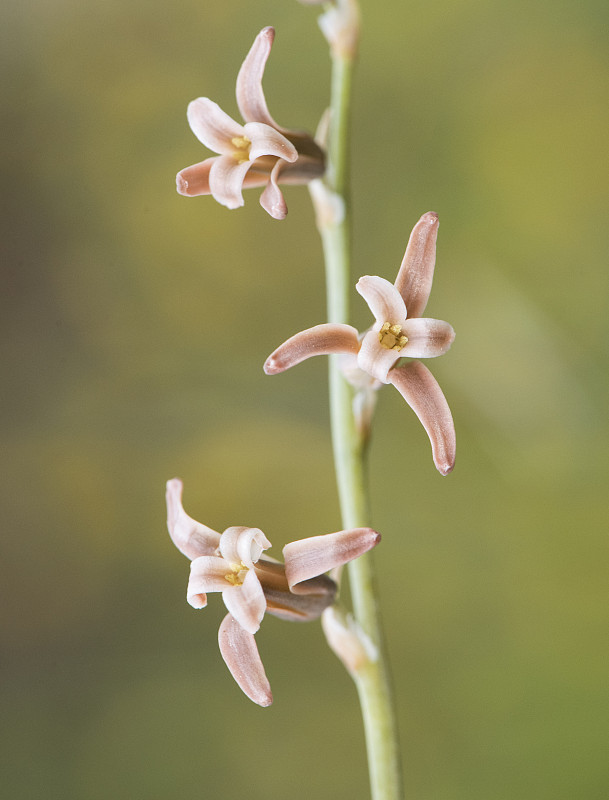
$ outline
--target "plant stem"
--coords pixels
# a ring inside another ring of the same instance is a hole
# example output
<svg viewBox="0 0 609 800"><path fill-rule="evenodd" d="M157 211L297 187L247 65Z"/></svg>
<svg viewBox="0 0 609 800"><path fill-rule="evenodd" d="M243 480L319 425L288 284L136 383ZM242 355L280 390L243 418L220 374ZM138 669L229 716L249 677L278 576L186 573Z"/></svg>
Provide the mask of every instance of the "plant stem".
<svg viewBox="0 0 609 800"><path fill-rule="evenodd" d="M349 564L350 586L355 618L361 629L373 644L376 657L369 658L354 675L363 715L372 795L373 800L402 800L402 790L395 716L375 589L371 553ZM349 112L353 58L332 54L332 90L327 172L323 182L326 193L312 191L325 256L328 317L329 322L348 323L349 314L350 268L350 213L348 193L349 173ZM338 356L330 356L329 382L332 440L342 520L344 529L369 526L370 516L366 489L365 444L358 430L353 411L353 390L344 378L340 369Z"/></svg>

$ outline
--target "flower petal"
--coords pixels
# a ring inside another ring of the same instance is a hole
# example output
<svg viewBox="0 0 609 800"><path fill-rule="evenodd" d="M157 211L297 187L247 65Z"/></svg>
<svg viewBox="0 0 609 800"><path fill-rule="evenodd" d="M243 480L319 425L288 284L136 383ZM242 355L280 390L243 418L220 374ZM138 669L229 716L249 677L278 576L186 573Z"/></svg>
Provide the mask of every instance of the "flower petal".
<svg viewBox="0 0 609 800"><path fill-rule="evenodd" d="M269 357L264 365L264 372L270 375L282 372L313 356L334 353L350 353L357 354L359 348L358 333L356 329L349 325L334 323L325 323L297 333L277 348Z"/></svg>
<svg viewBox="0 0 609 800"><path fill-rule="evenodd" d="M429 370L419 361L415 361L391 370L388 377L414 411L423 425L430 439L434 463L441 474L446 475L452 471L455 462L456 442L454 425L449 406L439 385Z"/></svg>
<svg viewBox="0 0 609 800"><path fill-rule="evenodd" d="M235 138L242 139L245 135L244 127L235 121L228 115L214 102L207 98L201 97L189 103L187 111L187 119L194 134L204 145L214 152L227 155L235 152L236 147L231 140Z"/></svg>
<svg viewBox="0 0 609 800"><path fill-rule="evenodd" d="M273 128L266 124L258 122L249 122L244 127L245 135L251 143L249 151L249 156L252 161L260 157L269 155L278 157L288 162L295 162L298 158L298 152L292 143L284 136Z"/></svg>
<svg viewBox="0 0 609 800"><path fill-rule="evenodd" d="M265 555L255 564L255 569L263 590L266 601L266 611L271 614L287 621L298 622L310 621L319 617L323 611L334 601L337 589L337 584L325 574L307 581L310 592L306 594L294 594L290 591L285 572L285 565Z"/></svg>
<svg viewBox="0 0 609 800"><path fill-rule="evenodd" d="M359 367L373 377L385 384L389 382L387 376L389 371L402 355L402 351L386 348L381 345L379 337L379 331L382 323L377 322L365 335L361 343L361 347L357 358Z"/></svg>
<svg viewBox="0 0 609 800"><path fill-rule="evenodd" d="M221 537L220 544L220 551L223 557L227 562L237 564L242 563L247 567L251 569L263 551L270 548L271 544L262 531L256 528L234 526L225 530Z"/></svg>
<svg viewBox="0 0 609 800"><path fill-rule="evenodd" d="M263 591L254 569L249 569L242 584L225 588L222 594L223 600L229 612L245 630L253 634L258 630L266 609L266 602Z"/></svg>
<svg viewBox="0 0 609 800"><path fill-rule="evenodd" d="M287 214L287 205L278 184L278 177L282 167L285 162L278 158L276 165L271 172L266 186L260 197L260 204L266 210L269 215L275 219L281 220L285 218Z"/></svg>
<svg viewBox="0 0 609 800"><path fill-rule="evenodd" d="M269 682L259 655L254 636L244 630L229 613L221 623L218 636L219 645L222 657L238 685L247 696L254 702L263 707L269 706L272 702L272 695Z"/></svg>
<svg viewBox="0 0 609 800"><path fill-rule="evenodd" d="M395 285L405 302L409 317L420 317L426 307L432 285L436 256L436 242L439 224L438 215L434 212L427 212L419 220L411 233L402 263L395 281Z"/></svg>
<svg viewBox="0 0 609 800"><path fill-rule="evenodd" d="M357 528L319 536L312 537L287 544L283 549L287 580L292 592L306 594L310 593L311 587L306 581L355 559L374 547L380 540L380 534L371 528Z"/></svg>
<svg viewBox="0 0 609 800"><path fill-rule="evenodd" d="M298 594L288 591L283 593L276 590L265 590L265 596L267 604L266 612L284 620L291 622L308 622L319 618L324 610L333 603L337 591L336 583L326 576L311 579L318 582L310 594ZM321 578L325 578L328 583L324 585L320 584Z"/></svg>
<svg viewBox="0 0 609 800"><path fill-rule="evenodd" d="M378 322L382 323L389 322L393 324L403 324L407 315L406 307L400 294L390 282L378 276L362 276L356 285L356 289L366 301Z"/></svg>
<svg viewBox="0 0 609 800"><path fill-rule="evenodd" d="M416 358L430 358L442 355L449 349L455 337L455 331L449 323L429 318L408 319L402 329L403 334L408 337L408 342L400 352L400 356Z"/></svg>
<svg viewBox="0 0 609 800"><path fill-rule="evenodd" d="M212 157L182 170L176 175L176 186L178 193L184 196L198 196L210 194L209 179L209 175L212 164L216 157Z"/></svg>
<svg viewBox="0 0 609 800"><path fill-rule="evenodd" d="M236 86L236 97L239 110L245 122L263 122L273 127L278 128L268 110L262 86L262 80L267 60L274 40L275 32L272 27L265 27L257 36L239 71Z"/></svg>
<svg viewBox="0 0 609 800"><path fill-rule="evenodd" d="M253 162L248 161L238 162L233 156L225 155L213 159L209 176L210 192L217 201L230 209L234 209L244 205L242 190L244 177Z"/></svg>
<svg viewBox="0 0 609 800"><path fill-rule="evenodd" d="M187 601L195 608L204 608L207 604L206 593L211 592L224 591L231 585L225 576L230 572L230 567L223 558L212 556L201 556L192 560L187 592Z"/></svg>
<svg viewBox="0 0 609 800"><path fill-rule="evenodd" d="M323 175L325 168L324 158L317 158L300 155L296 162L285 164L281 172L281 183L290 185L307 184Z"/></svg>
<svg viewBox="0 0 609 800"><path fill-rule="evenodd" d="M182 505L182 497L183 483L178 478L168 481L166 485L167 519L168 530L173 542L179 550L191 560L203 555L213 555L220 543L220 534L196 521L186 514Z"/></svg>

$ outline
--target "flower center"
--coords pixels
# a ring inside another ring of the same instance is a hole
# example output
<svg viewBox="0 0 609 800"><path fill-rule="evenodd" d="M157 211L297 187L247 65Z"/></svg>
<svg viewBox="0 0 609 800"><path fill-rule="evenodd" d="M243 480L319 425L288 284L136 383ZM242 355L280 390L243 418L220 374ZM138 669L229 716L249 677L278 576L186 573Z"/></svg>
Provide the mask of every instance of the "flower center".
<svg viewBox="0 0 609 800"><path fill-rule="evenodd" d="M251 142L247 137L243 136L232 137L231 142L235 149L234 156L239 164L243 163L249 160L249 153Z"/></svg>
<svg viewBox="0 0 609 800"><path fill-rule="evenodd" d="M382 326L379 332L379 341L382 347L386 348L386 349L399 351L407 344L408 338L404 335L402 335L402 327L398 324L392 324L386 321Z"/></svg>
<svg viewBox="0 0 609 800"><path fill-rule="evenodd" d="M242 562L238 564L234 563L230 563L230 572L224 576L227 581L234 586L242 586L249 568Z"/></svg>

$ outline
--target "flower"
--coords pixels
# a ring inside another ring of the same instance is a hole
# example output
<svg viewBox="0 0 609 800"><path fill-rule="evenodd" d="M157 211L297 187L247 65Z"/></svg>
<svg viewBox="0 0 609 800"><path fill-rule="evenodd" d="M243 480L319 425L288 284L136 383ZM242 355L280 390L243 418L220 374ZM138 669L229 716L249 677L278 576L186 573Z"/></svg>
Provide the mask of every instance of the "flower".
<svg viewBox="0 0 609 800"><path fill-rule="evenodd" d="M242 188L265 186L260 199L261 206L275 219L284 219L287 213L287 206L277 182L298 184L307 183L324 173L324 154L310 134L281 128L269 114L261 83L266 62L271 49L275 33L273 27L266 27L257 36L238 74L236 88L237 105L246 124L241 125L223 112L216 103L205 97L200 97L189 104L187 114L189 124L194 134L205 146L220 154L179 171L176 178L177 191L184 196L212 195L219 203L231 209L243 206Z"/></svg>
<svg viewBox="0 0 609 800"><path fill-rule="evenodd" d="M314 355L336 353L344 355L343 370L345 376L358 390L358 396L370 414L369 395L383 384L392 383L419 417L430 438L434 463L441 474L446 475L453 469L455 458L455 432L451 413L441 389L429 370L418 359L400 367L395 365L403 356L415 359L438 357L449 349L455 337L453 328L444 321L422 317L431 289L435 264L438 217L433 211L422 216L412 231L402 263L394 285L379 276L363 276L355 287L366 301L375 318L373 326L360 337L356 329L349 325L337 323L322 324L298 333L285 342L270 355L263 368L267 374L280 373Z"/></svg>
<svg viewBox="0 0 609 800"><path fill-rule="evenodd" d="M222 656L237 683L247 696L262 707L272 704L271 690L254 638L266 611L288 621L307 621L318 618L334 601L337 585L325 573L354 559L371 549L380 541L380 534L369 528L360 528L312 537L287 544L283 549L285 564L262 554L272 546L262 531L256 528L230 527L220 534L196 521L186 514L182 505L182 483L178 478L167 482L166 495L169 533L174 543L192 562L186 600L196 609L207 606L207 592L219 591L229 612L219 628L219 645Z"/></svg>

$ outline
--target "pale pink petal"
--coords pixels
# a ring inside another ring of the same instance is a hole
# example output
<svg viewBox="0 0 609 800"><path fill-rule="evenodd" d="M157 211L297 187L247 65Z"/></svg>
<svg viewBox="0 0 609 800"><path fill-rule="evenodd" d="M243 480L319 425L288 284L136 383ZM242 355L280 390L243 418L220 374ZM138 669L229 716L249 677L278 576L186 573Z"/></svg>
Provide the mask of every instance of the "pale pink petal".
<svg viewBox="0 0 609 800"><path fill-rule="evenodd" d="M188 167L180 171L176 177L176 186L178 193L184 196L198 196L210 194L209 179L209 175L212 163L216 157L212 157L204 161Z"/></svg>
<svg viewBox="0 0 609 800"><path fill-rule="evenodd" d="M226 577L231 571L229 566L223 558L211 556L202 556L195 559L191 564L191 569L187 591L187 601L195 608L203 608L207 603L206 593L211 592L223 591L231 586Z"/></svg>
<svg viewBox="0 0 609 800"><path fill-rule="evenodd" d="M251 143L249 151L249 157L252 161L260 157L269 155L278 157L288 162L292 162L296 161L298 157L298 153L295 147L286 137L270 126L263 123L255 122L249 122L244 127L245 135Z"/></svg>
<svg viewBox="0 0 609 800"><path fill-rule="evenodd" d="M266 609L266 602L263 591L255 571L251 569L247 573L241 585L229 586L223 590L222 596L227 609L243 628L253 634L258 630Z"/></svg>
<svg viewBox="0 0 609 800"><path fill-rule="evenodd" d="M266 27L259 33L242 65L237 78L236 91L237 106L245 122L263 122L273 127L278 128L268 110L262 86L262 80L266 63L273 43L275 32L272 27Z"/></svg>
<svg viewBox="0 0 609 800"><path fill-rule="evenodd" d="M242 188L244 177L253 162L247 161L239 162L229 154L213 159L209 176L210 192L217 201L230 209L234 209L243 206Z"/></svg>
<svg viewBox="0 0 609 800"><path fill-rule="evenodd" d="M402 351L386 348L381 345L379 335L380 323L376 323L371 330L366 333L362 341L358 356L358 363L359 367L370 375L383 383L388 383L387 374L396 362L402 356Z"/></svg>
<svg viewBox="0 0 609 800"><path fill-rule="evenodd" d="M359 347L358 333L356 329L348 325L336 323L325 323L298 333L286 341L271 354L265 363L264 370L269 375L282 372L313 356L334 353L347 353L357 354Z"/></svg>
<svg viewBox="0 0 609 800"><path fill-rule="evenodd" d="M349 562L373 548L380 540L380 534L370 528L358 528L301 540L287 544L283 549L287 579L292 593L310 593L311 587L305 581Z"/></svg>
<svg viewBox="0 0 609 800"><path fill-rule="evenodd" d="M263 707L269 706L273 700L269 682L259 655L254 636L243 629L229 613L221 623L218 638L221 655L235 680L244 693L254 702Z"/></svg>
<svg viewBox="0 0 609 800"><path fill-rule="evenodd" d="M273 219L281 220L286 217L288 209L282 193L278 185L278 177L284 162L280 158L271 172L266 186L260 197L260 204Z"/></svg>
<svg viewBox="0 0 609 800"><path fill-rule="evenodd" d="M452 471L455 462L456 442L454 425L449 406L439 385L429 370L419 361L414 361L406 365L391 370L388 377L417 415L424 427L430 439L434 463L441 474L446 475Z"/></svg>
<svg viewBox="0 0 609 800"><path fill-rule="evenodd" d="M377 321L381 323L402 324L406 318L407 312L404 302L400 294L390 282L383 278L376 276L362 276L356 285L356 289L368 304Z"/></svg>
<svg viewBox="0 0 609 800"><path fill-rule="evenodd" d="M188 104L187 119L194 134L204 145L214 152L228 155L235 152L237 146L231 141L235 138L242 139L245 135L244 127L237 123L214 102L207 98L198 98Z"/></svg>
<svg viewBox="0 0 609 800"><path fill-rule="evenodd" d="M438 217L435 212L427 212L420 219L411 233L403 260L395 282L395 286L403 298L408 312L409 317L420 317L425 309L431 290L436 257L436 242L439 224Z"/></svg>
<svg viewBox="0 0 609 800"><path fill-rule="evenodd" d="M182 494L183 486L182 481L176 478L168 481L166 485L167 521L169 533L176 547L191 560L203 555L213 555L220 543L220 534L196 521L186 514L182 505Z"/></svg>
<svg viewBox="0 0 609 800"><path fill-rule="evenodd" d="M225 529L220 541L220 551L224 559L231 564L244 564L247 568L252 568L259 558L263 551L270 548L271 544L264 534L260 529L236 526Z"/></svg>
<svg viewBox="0 0 609 800"><path fill-rule="evenodd" d="M416 358L430 358L439 356L447 352L455 338L455 332L451 325L446 322L429 318L408 319L402 328L402 333L408 338L408 342L400 352L400 356Z"/></svg>

